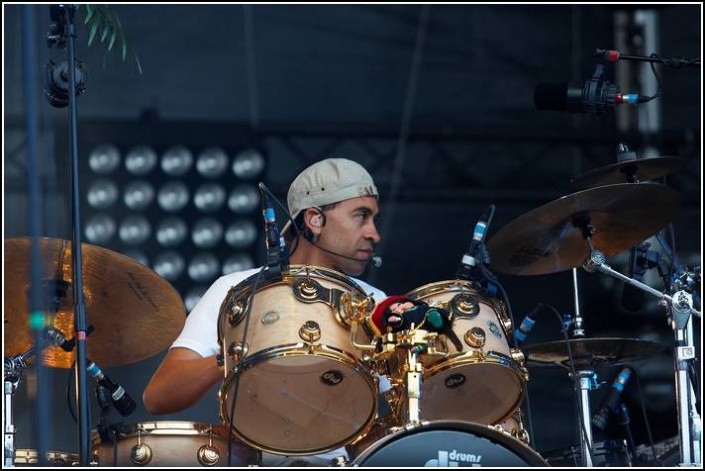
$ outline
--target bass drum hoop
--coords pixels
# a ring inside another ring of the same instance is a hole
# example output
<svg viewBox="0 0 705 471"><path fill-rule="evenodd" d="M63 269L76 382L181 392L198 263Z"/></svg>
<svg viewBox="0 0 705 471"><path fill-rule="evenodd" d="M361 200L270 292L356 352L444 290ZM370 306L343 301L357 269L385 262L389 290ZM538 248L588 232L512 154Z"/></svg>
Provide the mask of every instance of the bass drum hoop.
<svg viewBox="0 0 705 471"><path fill-rule="evenodd" d="M491 427L476 423L470 422L444 420L429 422L423 421L420 426L411 429L391 433L373 444L361 453L351 462L349 466L366 466L365 462L376 456L377 452L382 451L390 444L403 438L431 431L445 431L468 432L473 435L481 437L501 446L526 463L527 466L536 467L549 467L548 462L535 451L509 435ZM413 463L404 463L397 466L402 467L423 467L423 464ZM372 464L369 466L388 466L384 465Z"/></svg>

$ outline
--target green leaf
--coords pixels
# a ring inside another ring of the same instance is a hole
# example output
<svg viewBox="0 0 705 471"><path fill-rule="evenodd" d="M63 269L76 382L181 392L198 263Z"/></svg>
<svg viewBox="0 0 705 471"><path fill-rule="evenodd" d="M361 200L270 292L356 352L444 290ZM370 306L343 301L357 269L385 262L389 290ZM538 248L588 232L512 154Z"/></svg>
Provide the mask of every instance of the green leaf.
<svg viewBox="0 0 705 471"><path fill-rule="evenodd" d="M100 24L100 20L98 17L93 23L90 28L88 43L89 48L90 47L94 39L96 33Z"/></svg>
<svg viewBox="0 0 705 471"><path fill-rule="evenodd" d="M87 12L86 17L84 20L84 24L88 24L96 10L94 6L90 4L87 4L86 7Z"/></svg>
<svg viewBox="0 0 705 471"><path fill-rule="evenodd" d="M142 66L138 57L135 53L134 55L135 59L139 74L140 74L141 77L143 74Z"/></svg>
<svg viewBox="0 0 705 471"><path fill-rule="evenodd" d="M112 48L117 37L117 33L114 29L112 32L111 38L108 45L108 50L109 52Z"/></svg>

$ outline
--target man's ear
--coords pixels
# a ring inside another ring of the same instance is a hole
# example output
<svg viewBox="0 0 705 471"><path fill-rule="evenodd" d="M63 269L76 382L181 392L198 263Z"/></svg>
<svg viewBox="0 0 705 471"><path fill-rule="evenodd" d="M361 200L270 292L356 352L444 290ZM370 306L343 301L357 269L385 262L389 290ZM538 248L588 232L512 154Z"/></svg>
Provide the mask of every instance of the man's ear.
<svg viewBox="0 0 705 471"><path fill-rule="evenodd" d="M315 236L319 235L324 224L324 217L321 211L317 208L307 208L304 213L304 221L305 229L307 229Z"/></svg>

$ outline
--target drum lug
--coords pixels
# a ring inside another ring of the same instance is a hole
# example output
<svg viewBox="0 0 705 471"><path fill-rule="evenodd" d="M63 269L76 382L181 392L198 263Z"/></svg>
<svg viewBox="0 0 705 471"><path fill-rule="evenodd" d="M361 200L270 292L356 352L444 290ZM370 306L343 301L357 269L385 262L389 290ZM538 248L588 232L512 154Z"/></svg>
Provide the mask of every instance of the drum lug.
<svg viewBox="0 0 705 471"><path fill-rule="evenodd" d="M152 449L148 445L139 443L139 444L132 447L131 454L131 460L134 464L139 466L143 466L147 464L152 460L153 454Z"/></svg>
<svg viewBox="0 0 705 471"><path fill-rule="evenodd" d="M212 466L216 464L220 458L220 454L217 448L211 445L204 445L199 448L197 454L197 458L199 463L204 466Z"/></svg>
<svg viewBox="0 0 705 471"><path fill-rule="evenodd" d="M486 339L486 335L483 329L479 327L474 327L465 333L464 338L465 342L472 348L482 348L485 344Z"/></svg>
<svg viewBox="0 0 705 471"><path fill-rule="evenodd" d="M241 359L245 357L248 352L248 348L247 344L243 345L241 342L235 341L229 345L228 350L228 355L232 357L235 363L239 363Z"/></svg>
<svg viewBox="0 0 705 471"><path fill-rule="evenodd" d="M308 278L304 278L295 282L292 287L295 296L302 301L307 302L314 302L318 300L322 297L324 289L318 281Z"/></svg>
<svg viewBox="0 0 705 471"><path fill-rule="evenodd" d="M318 323L312 320L307 320L301 327L299 331L299 336L305 341L311 343L315 342L319 340L321 336L321 332L320 327Z"/></svg>
<svg viewBox="0 0 705 471"><path fill-rule="evenodd" d="M450 301L451 312L456 315L462 317L467 317L471 318L477 316L480 311L478 303L473 301L472 297L464 292L453 297Z"/></svg>

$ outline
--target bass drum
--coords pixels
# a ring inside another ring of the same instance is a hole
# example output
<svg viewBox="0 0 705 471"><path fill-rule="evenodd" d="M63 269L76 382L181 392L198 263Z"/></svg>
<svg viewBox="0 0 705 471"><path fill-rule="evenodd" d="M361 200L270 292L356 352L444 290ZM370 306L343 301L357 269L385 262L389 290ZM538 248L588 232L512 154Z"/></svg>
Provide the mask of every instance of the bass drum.
<svg viewBox="0 0 705 471"><path fill-rule="evenodd" d="M344 302L350 294L365 298L365 292L351 279L338 272L320 267L293 265L280 279L267 279L254 275L231 289L221 306L218 322L218 333L223 353L225 378L219 395L221 419L232 426L236 435L255 448L275 454L294 456L317 454L342 447L367 430L377 414L377 380L363 360L361 351L353 346L350 327L347 323Z"/></svg>
<svg viewBox="0 0 705 471"><path fill-rule="evenodd" d="M484 424L496 424L509 417L523 400L528 373L523 364L523 355L520 350L510 348L508 341L512 334L513 327L502 302L483 296L475 284L469 281L454 280L433 283L418 288L406 294L408 298L425 302L431 306L444 308L453 315L452 329L463 344L463 351L459 351L439 334L436 350L448 352L446 356L420 354L419 359L424 366L421 401L421 418L425 420L460 420Z"/></svg>
<svg viewBox="0 0 705 471"><path fill-rule="evenodd" d="M537 453L510 436L491 427L468 422L446 421L436 421L423 424L409 430L391 433L368 448L351 462L351 466L376 467L511 467L548 466L547 462Z"/></svg>

